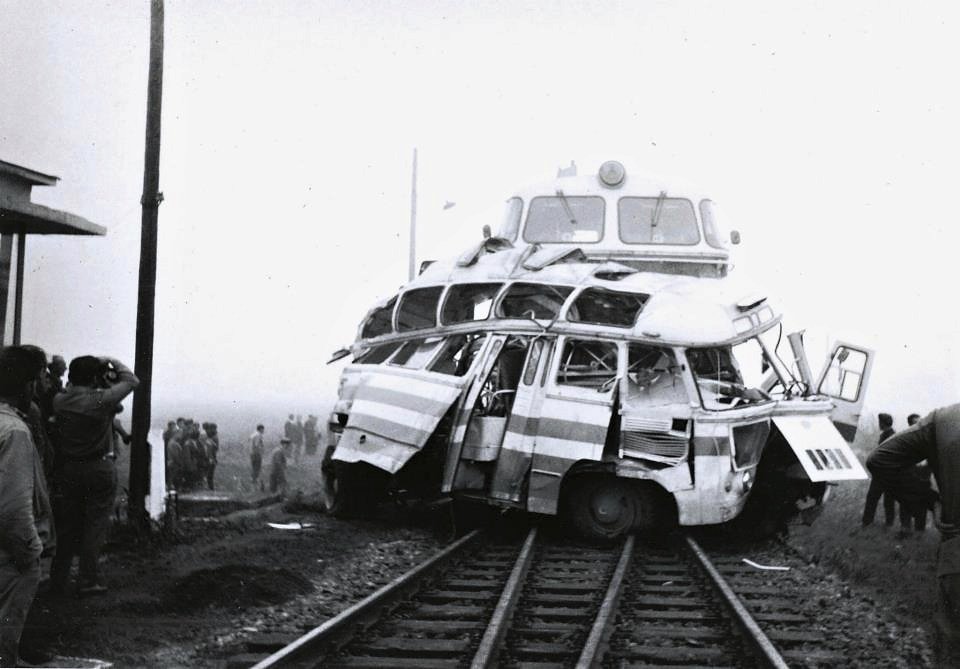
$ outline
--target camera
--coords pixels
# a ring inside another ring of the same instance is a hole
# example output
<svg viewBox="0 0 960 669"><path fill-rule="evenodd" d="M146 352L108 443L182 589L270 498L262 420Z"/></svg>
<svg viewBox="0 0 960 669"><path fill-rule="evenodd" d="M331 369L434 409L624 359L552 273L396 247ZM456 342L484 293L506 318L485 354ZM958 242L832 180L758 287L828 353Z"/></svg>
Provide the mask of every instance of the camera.
<svg viewBox="0 0 960 669"><path fill-rule="evenodd" d="M110 387L119 380L119 374L116 368L108 361L103 361L98 371L95 380L96 387L105 389Z"/></svg>

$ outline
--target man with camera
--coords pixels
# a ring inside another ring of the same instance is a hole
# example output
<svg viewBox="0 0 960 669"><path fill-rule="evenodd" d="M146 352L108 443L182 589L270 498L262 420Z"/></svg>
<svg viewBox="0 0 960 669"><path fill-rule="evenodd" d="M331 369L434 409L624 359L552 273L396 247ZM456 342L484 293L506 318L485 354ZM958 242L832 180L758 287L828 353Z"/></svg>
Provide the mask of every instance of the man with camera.
<svg viewBox="0 0 960 669"><path fill-rule="evenodd" d="M96 594L107 591L99 576L98 558L109 528L117 482L114 459L114 419L119 403L139 385L137 377L117 359L81 356L70 362L67 388L54 399L54 413L58 429L57 460L54 477L56 491L54 502L59 547L51 569L51 590L62 592L67 585L73 554L80 553L80 578L78 594L82 596Z"/></svg>

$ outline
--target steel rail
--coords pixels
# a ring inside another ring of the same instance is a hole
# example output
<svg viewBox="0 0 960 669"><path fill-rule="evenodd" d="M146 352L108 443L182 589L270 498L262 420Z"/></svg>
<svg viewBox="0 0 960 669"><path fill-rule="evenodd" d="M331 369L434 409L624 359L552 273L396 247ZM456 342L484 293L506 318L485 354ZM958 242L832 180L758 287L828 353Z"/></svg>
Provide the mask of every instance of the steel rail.
<svg viewBox="0 0 960 669"><path fill-rule="evenodd" d="M445 561L476 541L482 534L482 530L474 530L366 597L256 664L251 669L265 669L279 667L295 667L311 661L310 657L335 637L360 621L377 608L386 604L402 594L406 589L429 573Z"/></svg>
<svg viewBox="0 0 960 669"><path fill-rule="evenodd" d="M533 549L538 529L534 527L529 532L523 545L477 650L471 663L471 669L487 669L492 666L496 660L501 643L508 629L533 557Z"/></svg>
<svg viewBox="0 0 960 669"><path fill-rule="evenodd" d="M577 669L585 669L600 666L603 658L615 618L625 578L632 560L635 539L635 535L630 535L625 542L618 563L612 576L606 593L595 620L576 665Z"/></svg>
<svg viewBox="0 0 960 669"><path fill-rule="evenodd" d="M773 643L760 627L756 621L727 582L711 562L706 554L692 537L685 535L685 542L700 566L724 601L738 626L740 627L762 666L777 669L789 669L789 667Z"/></svg>

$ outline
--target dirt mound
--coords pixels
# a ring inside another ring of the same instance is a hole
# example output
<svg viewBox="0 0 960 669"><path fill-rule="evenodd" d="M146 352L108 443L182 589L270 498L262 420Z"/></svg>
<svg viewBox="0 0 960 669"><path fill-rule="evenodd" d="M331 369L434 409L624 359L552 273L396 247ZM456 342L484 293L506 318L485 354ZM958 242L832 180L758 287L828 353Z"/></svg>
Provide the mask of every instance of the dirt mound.
<svg viewBox="0 0 960 669"><path fill-rule="evenodd" d="M182 611L189 611L209 607L228 607L241 608L281 603L297 595L312 592L313 586L309 581L299 575L282 568L273 569L255 566L230 564L211 569L197 570L178 580L165 597L167 608Z"/></svg>

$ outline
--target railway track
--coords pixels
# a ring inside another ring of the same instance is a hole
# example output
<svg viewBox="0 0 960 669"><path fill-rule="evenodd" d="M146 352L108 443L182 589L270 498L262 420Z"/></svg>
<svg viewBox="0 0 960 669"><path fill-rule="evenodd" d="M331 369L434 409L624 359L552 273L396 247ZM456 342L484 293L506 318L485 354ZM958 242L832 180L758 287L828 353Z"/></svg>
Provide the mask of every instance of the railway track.
<svg viewBox="0 0 960 669"><path fill-rule="evenodd" d="M712 562L694 540L687 536L656 547L631 537L615 547L583 546L541 535L536 527L523 536L509 537L473 532L353 606L255 664L255 669L282 667L394 667L453 668L520 667L528 669L555 667L743 667L836 666L843 659L823 650L824 639L798 611L798 602L770 581L770 573L746 565L731 555Z"/></svg>

